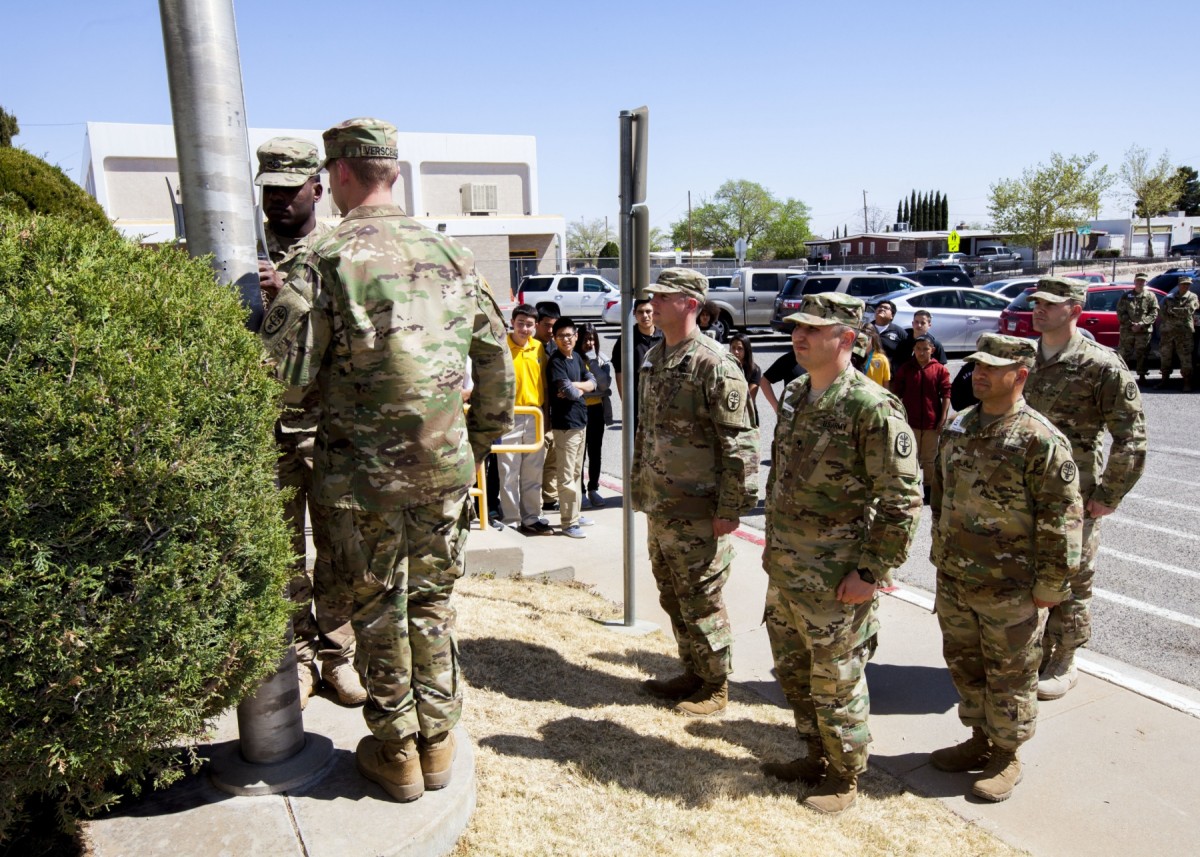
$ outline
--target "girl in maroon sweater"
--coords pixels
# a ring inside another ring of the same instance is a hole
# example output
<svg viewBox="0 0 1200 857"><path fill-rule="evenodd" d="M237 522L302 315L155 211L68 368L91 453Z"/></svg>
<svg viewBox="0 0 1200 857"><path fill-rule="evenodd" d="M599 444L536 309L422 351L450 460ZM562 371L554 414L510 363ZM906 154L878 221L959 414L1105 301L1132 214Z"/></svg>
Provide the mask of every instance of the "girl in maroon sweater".
<svg viewBox="0 0 1200 857"><path fill-rule="evenodd" d="M934 345L926 336L918 336L913 343L913 359L902 363L896 370L891 382L892 391L901 399L917 441L918 458L921 465L926 489L926 501L939 439L949 411L951 380L948 369L933 357Z"/></svg>

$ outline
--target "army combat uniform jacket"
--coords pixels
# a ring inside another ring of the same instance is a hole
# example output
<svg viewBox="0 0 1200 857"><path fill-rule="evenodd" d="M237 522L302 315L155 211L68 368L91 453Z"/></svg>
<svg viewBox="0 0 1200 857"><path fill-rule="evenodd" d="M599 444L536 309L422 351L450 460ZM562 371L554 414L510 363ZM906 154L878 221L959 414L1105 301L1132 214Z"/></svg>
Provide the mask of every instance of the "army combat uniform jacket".
<svg viewBox="0 0 1200 857"><path fill-rule="evenodd" d="M1195 328L1194 316L1200 309L1200 301L1195 292L1189 291L1185 294L1173 294L1164 299L1161 310L1163 318L1163 334L1185 331L1193 332Z"/></svg>
<svg viewBox="0 0 1200 857"><path fill-rule="evenodd" d="M314 459L315 500L324 505L375 512L395 511L425 505L466 488L493 441L513 426L513 368L499 309L474 270L473 256L456 242L422 227L392 204L354 208L329 236L313 245L301 277L291 277L265 317L262 334L286 384L303 387L316 377L321 393L322 408ZM462 390L468 355L476 381L470 412L464 417Z"/></svg>
<svg viewBox="0 0 1200 857"><path fill-rule="evenodd" d="M639 421L635 438L632 497L634 508L654 516L693 520L715 517L736 520L755 507L757 500L758 433L748 410L748 391L743 372L734 358L712 339L697 331L671 349L661 340L649 350L639 370Z"/></svg>
<svg viewBox="0 0 1200 857"><path fill-rule="evenodd" d="M1143 291L1140 295L1132 290L1127 292L1117 301L1116 312L1121 332L1133 333L1133 325L1138 324L1144 325L1147 331L1153 325L1159 314L1159 306L1155 294L1149 291Z"/></svg>
<svg viewBox="0 0 1200 857"><path fill-rule="evenodd" d="M845 575L860 568L870 571L881 586L890 583L891 570L905 562L922 502L915 440L899 400L854 369L848 366L814 404L807 402L812 383L807 375L790 382L781 398L773 452L774 463L767 484L764 565L773 584L790 591L833 591Z"/></svg>
<svg viewBox="0 0 1200 857"><path fill-rule="evenodd" d="M1055 358L1046 361L1039 343L1037 359L1025 386L1024 396L1029 407L1046 417L1069 441L1074 461L1079 470L1079 488L1085 503L1091 499L1114 509L1139 479L1144 469L1146 453L1146 427L1140 392L1133 376L1117 353L1076 333ZM1106 428L1113 438L1106 466L1103 460L1103 435Z"/></svg>
<svg viewBox="0 0 1200 857"><path fill-rule="evenodd" d="M1067 439L1044 417L1020 399L1010 412L981 428L979 405L961 412L942 434L931 489L931 509L934 515L931 560L940 573L972 585L1029 587L1037 600L1059 603L1069 591L1068 581L1080 563L1082 535L1082 505L1077 471Z"/></svg>

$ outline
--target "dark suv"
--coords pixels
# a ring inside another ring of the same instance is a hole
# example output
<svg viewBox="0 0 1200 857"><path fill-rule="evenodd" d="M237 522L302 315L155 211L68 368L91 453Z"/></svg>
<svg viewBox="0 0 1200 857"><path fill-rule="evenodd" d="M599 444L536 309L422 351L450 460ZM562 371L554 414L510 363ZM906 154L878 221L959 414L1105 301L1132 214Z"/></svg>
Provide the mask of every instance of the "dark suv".
<svg viewBox="0 0 1200 857"><path fill-rule="evenodd" d="M1175 256L1197 256L1200 252L1200 235L1186 242L1173 246L1170 250L1168 255Z"/></svg>
<svg viewBox="0 0 1200 857"><path fill-rule="evenodd" d="M789 334L793 323L783 321L784 317L798 311L804 295L831 292L839 292L866 299L916 287L907 274L903 276L863 271L824 271L791 275L786 280L775 300L771 327L777 331Z"/></svg>
<svg viewBox="0 0 1200 857"><path fill-rule="evenodd" d="M1179 278L1186 276L1190 277L1195 281L1200 274L1200 269L1195 268L1181 269L1172 269L1151 278L1147 284L1149 287L1169 294L1177 285Z"/></svg>

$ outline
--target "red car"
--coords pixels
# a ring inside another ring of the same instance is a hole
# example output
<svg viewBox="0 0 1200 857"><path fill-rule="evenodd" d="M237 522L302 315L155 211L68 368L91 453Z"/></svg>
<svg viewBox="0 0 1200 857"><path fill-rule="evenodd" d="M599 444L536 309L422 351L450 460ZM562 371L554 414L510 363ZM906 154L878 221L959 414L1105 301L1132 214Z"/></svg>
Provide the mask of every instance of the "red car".
<svg viewBox="0 0 1200 857"><path fill-rule="evenodd" d="M1122 295L1134 288L1129 282L1089 286L1087 299L1077 327L1081 330L1090 332L1097 342L1115 349L1119 342L1119 327L1116 311L1116 305ZM1032 286L1019 296L1001 313L998 329L1000 333L1035 339L1039 334L1032 328L1032 310L1028 300L1037 288ZM1156 289L1148 289L1161 304L1166 294Z"/></svg>

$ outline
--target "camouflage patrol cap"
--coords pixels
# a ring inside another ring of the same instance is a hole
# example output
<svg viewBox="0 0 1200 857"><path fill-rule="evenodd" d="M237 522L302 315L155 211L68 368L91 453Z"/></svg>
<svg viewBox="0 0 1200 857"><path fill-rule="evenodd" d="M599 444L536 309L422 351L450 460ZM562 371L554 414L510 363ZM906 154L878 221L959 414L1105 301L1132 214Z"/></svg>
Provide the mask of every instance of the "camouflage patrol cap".
<svg viewBox="0 0 1200 857"><path fill-rule="evenodd" d="M323 137L326 158L323 167L331 160L342 158L379 158L398 159L397 128L384 120L366 117L347 120L325 131Z"/></svg>
<svg viewBox="0 0 1200 857"><path fill-rule="evenodd" d="M317 146L309 141L290 137L274 137L257 148L258 169L254 184L261 186L288 187L299 187L321 171L321 163Z"/></svg>
<svg viewBox="0 0 1200 857"><path fill-rule="evenodd" d="M809 294L804 297L799 311L783 318L785 321L814 326L827 326L841 324L859 327L863 318L864 303L859 298L836 292Z"/></svg>
<svg viewBox="0 0 1200 857"><path fill-rule="evenodd" d="M865 332L858 332L855 344L852 350L853 356L863 358L869 352L871 343L870 339Z"/></svg>
<svg viewBox="0 0 1200 857"><path fill-rule="evenodd" d="M1031 340L994 333L983 333L977 341L977 351L966 357L965 361L980 363L992 366L1005 367L1017 364L1031 369L1034 365L1037 351L1035 343Z"/></svg>
<svg viewBox="0 0 1200 857"><path fill-rule="evenodd" d="M1177 281L1177 285L1186 285L1190 286L1194 283L1192 277L1184 275L1180 277Z"/></svg>
<svg viewBox="0 0 1200 857"><path fill-rule="evenodd" d="M656 293L665 294L681 293L703 302L707 299L708 282L705 276L695 270L681 268L668 268L661 271L655 283L646 288L645 292L651 295Z"/></svg>
<svg viewBox="0 0 1200 857"><path fill-rule="evenodd" d="M1082 280L1067 278L1050 277L1039 279L1035 292L1030 296L1030 300L1040 300L1057 304L1069 301L1085 302L1087 297L1088 283Z"/></svg>
<svg viewBox="0 0 1200 857"><path fill-rule="evenodd" d="M1137 272L1134 277L1134 281L1141 280L1145 280L1149 278L1146 272Z"/></svg>

